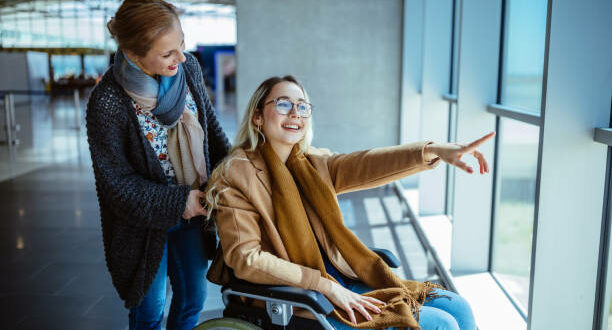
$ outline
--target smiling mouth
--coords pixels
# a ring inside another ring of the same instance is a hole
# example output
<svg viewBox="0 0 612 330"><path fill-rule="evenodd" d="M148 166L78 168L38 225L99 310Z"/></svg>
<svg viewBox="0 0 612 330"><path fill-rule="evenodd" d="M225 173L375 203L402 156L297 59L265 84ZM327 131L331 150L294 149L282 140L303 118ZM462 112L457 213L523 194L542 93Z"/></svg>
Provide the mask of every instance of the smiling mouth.
<svg viewBox="0 0 612 330"><path fill-rule="evenodd" d="M284 129L293 132L298 132L301 128L296 124L283 124L282 127Z"/></svg>
<svg viewBox="0 0 612 330"><path fill-rule="evenodd" d="M177 65L173 65L175 66L169 66L168 69L173 70L177 69Z"/></svg>

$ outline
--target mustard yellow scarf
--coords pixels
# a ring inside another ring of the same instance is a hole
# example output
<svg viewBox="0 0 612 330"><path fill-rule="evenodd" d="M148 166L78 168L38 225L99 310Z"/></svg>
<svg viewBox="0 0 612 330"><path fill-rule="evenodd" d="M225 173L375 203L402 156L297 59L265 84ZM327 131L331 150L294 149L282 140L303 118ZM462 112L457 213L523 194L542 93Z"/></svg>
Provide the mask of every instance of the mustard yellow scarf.
<svg viewBox="0 0 612 330"><path fill-rule="evenodd" d="M353 324L343 310L336 308L332 315L348 325L357 328L370 328L403 327L420 329L418 322L419 310L425 301L434 297L433 289L439 286L427 282L405 281L397 277L380 257L369 249L348 229L344 225L343 218L336 200L335 194L321 178L316 170L296 145L284 165L268 142L259 146L270 173L272 184L272 197L277 227L291 262L319 270L325 277L335 281L333 277L326 273L322 256L302 202L302 196L311 204L322 221L326 231L345 259L362 282L376 290L363 294L385 302L380 314L371 314L373 320L369 321L356 312L357 325Z"/></svg>

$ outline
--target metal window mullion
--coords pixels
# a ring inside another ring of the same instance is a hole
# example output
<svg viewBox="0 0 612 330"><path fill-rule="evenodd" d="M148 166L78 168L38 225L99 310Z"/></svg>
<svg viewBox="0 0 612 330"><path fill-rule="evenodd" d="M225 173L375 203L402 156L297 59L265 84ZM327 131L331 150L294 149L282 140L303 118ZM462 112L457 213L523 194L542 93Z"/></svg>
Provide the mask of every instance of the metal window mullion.
<svg viewBox="0 0 612 330"><path fill-rule="evenodd" d="M501 141L503 133L500 116L496 116L496 125L495 145L493 159L492 176L493 180L492 181L493 185L492 190L493 197L491 201L491 221L489 239L489 252L488 269L489 273L493 274L494 242L495 244L495 228L497 216L497 212L500 196L500 192L499 194L501 180L499 172L500 167L499 162L502 146ZM503 289L504 293L505 289Z"/></svg>
<svg viewBox="0 0 612 330"><path fill-rule="evenodd" d="M452 12L451 35L449 89L449 93L443 94L442 98L449 102L448 107L448 129L447 138L448 142L456 142L457 120L456 122L457 96L456 84L458 71L457 67L458 61L456 61L458 54L458 46L459 14L457 0L452 0ZM455 176L454 167L450 166L446 166L445 200L444 211L450 220L451 224L453 223L452 213L454 200L454 180Z"/></svg>
<svg viewBox="0 0 612 330"><path fill-rule="evenodd" d="M595 128L594 133L594 141L608 145L606 164L605 184L602 215L603 213L600 235L600 242L595 301L593 321L593 330L604 330L609 322L610 294L612 287L610 284L611 275L609 269L612 262L612 257L610 253L611 244L610 239L611 234L612 208L612 128ZM611 105L609 125L612 126L612 102Z"/></svg>
<svg viewBox="0 0 612 330"><path fill-rule="evenodd" d="M445 212L449 218L452 224L454 220L453 217L454 203L455 167L453 166L447 166L446 171L446 185ZM452 143L457 141L457 103L449 103L448 110L449 108L449 121L448 138L448 142Z"/></svg>
<svg viewBox="0 0 612 330"><path fill-rule="evenodd" d="M534 206L534 212L531 251L529 285L529 290L527 312L527 318L528 330L531 330L532 312L533 304L534 280L536 268L536 258L538 235L538 230L540 202L540 190L541 182L544 129L544 120L546 112L546 103L548 84L548 72L550 45L552 6L552 0L547 0L547 7L546 25L545 40L542 84L541 107L540 115L538 117L539 134L537 167Z"/></svg>
<svg viewBox="0 0 612 330"><path fill-rule="evenodd" d="M597 278L597 292L595 298L595 314L593 318L593 330L601 330L605 329L606 321L608 319L609 299L611 286L608 283L610 259L610 237L612 209L612 181L611 177L612 167L612 148L609 147L607 156L606 177L604 194L603 213L600 238L600 245Z"/></svg>

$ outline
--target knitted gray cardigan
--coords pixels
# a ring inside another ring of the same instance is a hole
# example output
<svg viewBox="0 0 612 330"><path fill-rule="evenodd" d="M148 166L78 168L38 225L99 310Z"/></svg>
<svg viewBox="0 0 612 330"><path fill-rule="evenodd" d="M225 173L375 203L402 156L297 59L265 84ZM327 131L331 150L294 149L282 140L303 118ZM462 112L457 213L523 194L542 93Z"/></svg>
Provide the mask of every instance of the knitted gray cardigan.
<svg viewBox="0 0 612 330"><path fill-rule="evenodd" d="M155 152L143 134L130 98L116 81L110 68L91 93L87 107L86 124L99 204L106 261L114 285L127 308L139 306L158 271L166 240L166 233L168 229L178 224L184 211L190 187L185 185L169 185ZM198 109L198 119L205 133L204 150L208 174L228 153L229 143L220 126L205 88L200 65L193 55L185 53L187 58L184 65L188 85Z"/></svg>

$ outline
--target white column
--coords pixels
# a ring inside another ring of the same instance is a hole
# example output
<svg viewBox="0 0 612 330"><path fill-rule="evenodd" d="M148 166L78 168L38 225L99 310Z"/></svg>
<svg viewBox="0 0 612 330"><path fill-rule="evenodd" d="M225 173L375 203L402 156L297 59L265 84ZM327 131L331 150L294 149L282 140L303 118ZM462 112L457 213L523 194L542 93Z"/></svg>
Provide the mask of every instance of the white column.
<svg viewBox="0 0 612 330"><path fill-rule="evenodd" d="M403 1L402 62L400 116L400 133L399 144L408 143L416 141L421 138L420 126L421 96L423 53L423 42L424 0ZM417 186L419 177L415 175L405 179L412 185Z"/></svg>
<svg viewBox="0 0 612 330"><path fill-rule="evenodd" d="M449 103L442 99L442 95L449 92L451 71L452 16L452 0L427 0L425 4L422 93L421 110L421 125L422 139L440 142L446 142L448 137L448 127ZM432 171L428 171L420 174L419 183L419 213L423 215L444 213L446 190L446 165L442 165Z"/></svg>
<svg viewBox="0 0 612 330"><path fill-rule="evenodd" d="M599 247L604 189L607 146L593 142L593 127L608 127L610 118L610 100L612 88L612 2L603 0L554 0L552 4L546 102L543 118L543 132L541 138L541 171L539 185L539 205L534 231L536 238L534 256L532 263L533 270L529 317L529 329L591 329L593 321Z"/></svg>
<svg viewBox="0 0 612 330"><path fill-rule="evenodd" d="M499 46L500 48L501 0L471 0L473 1L462 1L461 16L461 42L459 46L459 65L457 138L458 142L468 142L480 137L484 134L495 129L495 116L486 112L486 105L496 102L497 93ZM468 174L458 169L456 173L454 194L455 198L451 261L451 271L456 272L469 273L487 271L490 237L492 190L492 175ZM494 144L491 139L479 149L489 161L489 167L493 168L493 158ZM471 156L464 158L477 170L478 165Z"/></svg>

